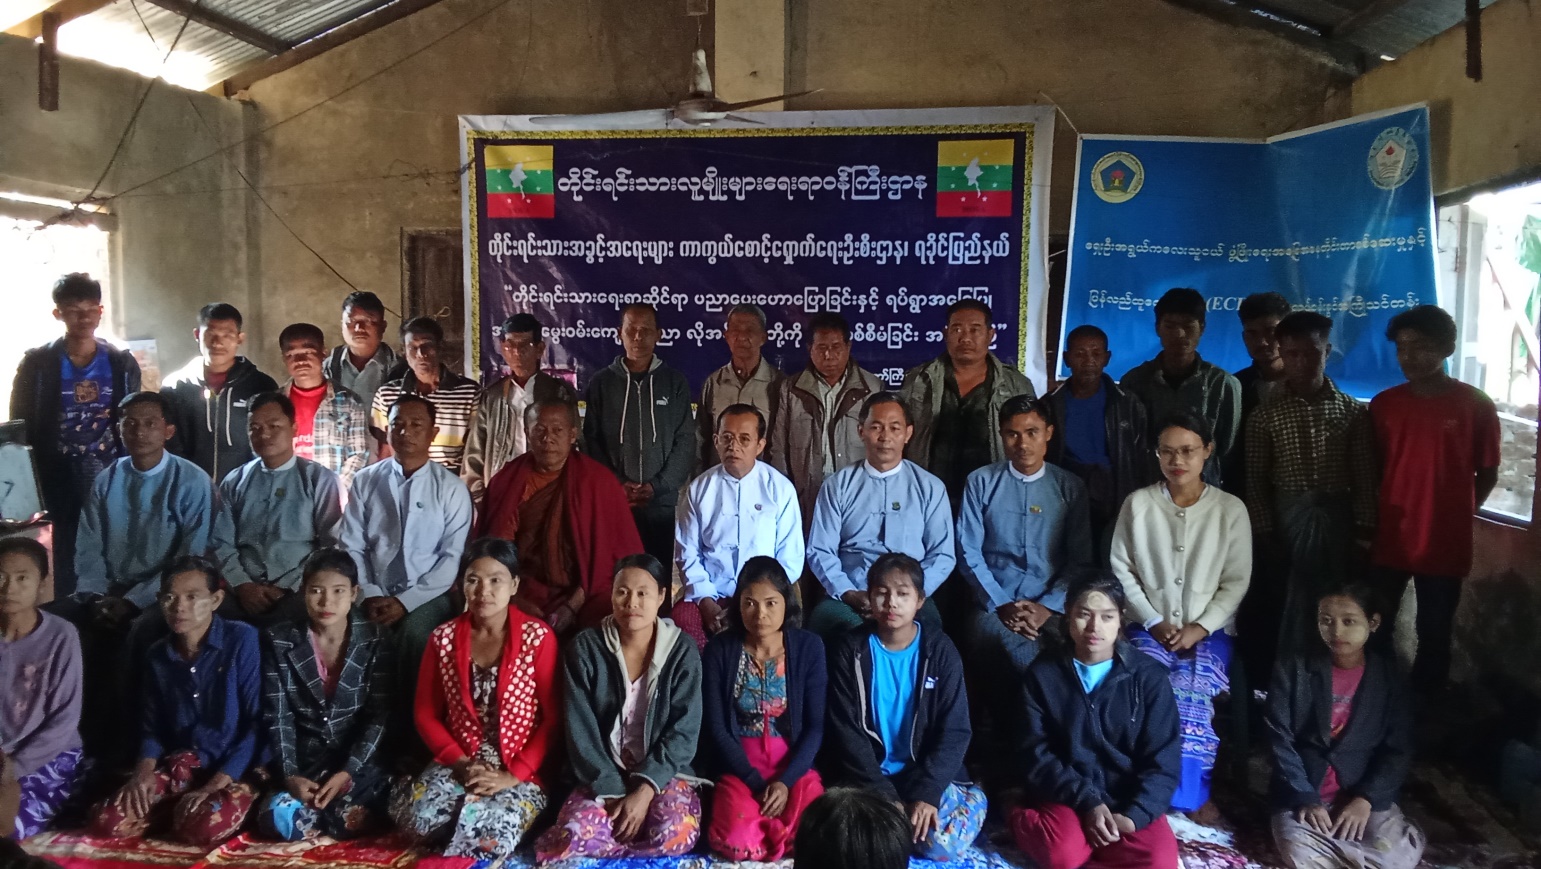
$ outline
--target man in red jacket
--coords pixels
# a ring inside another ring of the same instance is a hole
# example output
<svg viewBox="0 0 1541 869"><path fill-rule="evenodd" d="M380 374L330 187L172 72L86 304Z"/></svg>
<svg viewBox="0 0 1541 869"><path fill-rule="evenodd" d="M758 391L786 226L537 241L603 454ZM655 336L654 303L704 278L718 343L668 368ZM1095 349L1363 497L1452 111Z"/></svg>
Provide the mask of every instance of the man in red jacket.
<svg viewBox="0 0 1541 869"><path fill-rule="evenodd" d="M610 597L614 566L619 558L644 551L625 494L614 474L606 466L574 451L580 427L576 406L560 400L543 400L530 405L525 412L528 452L503 467L491 480L477 526L477 536L495 536L513 541L520 556L520 585L515 602L521 609L547 622L563 641L579 629L595 625L612 611Z"/></svg>

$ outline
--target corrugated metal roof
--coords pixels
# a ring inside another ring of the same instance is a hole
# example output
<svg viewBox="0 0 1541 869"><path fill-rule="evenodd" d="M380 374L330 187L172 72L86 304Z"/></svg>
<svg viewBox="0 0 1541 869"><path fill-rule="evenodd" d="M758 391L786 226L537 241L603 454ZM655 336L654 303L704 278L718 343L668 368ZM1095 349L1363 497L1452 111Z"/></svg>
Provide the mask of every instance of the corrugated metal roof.
<svg viewBox="0 0 1541 869"><path fill-rule="evenodd" d="M1225 1L1263 16L1273 13L1284 19L1309 27L1324 37L1346 43L1360 50L1373 61L1386 57L1395 58L1463 21L1465 14L1464 0L1409 0L1385 13L1361 22L1345 33L1336 33L1337 29L1357 13L1371 6L1374 0L1259 0L1255 2ZM1483 8L1498 0L1482 0Z"/></svg>
<svg viewBox="0 0 1541 869"><path fill-rule="evenodd" d="M249 25L269 35L290 43L297 43L355 18L380 4L380 0L203 0L202 6L230 18Z"/></svg>
<svg viewBox="0 0 1541 869"><path fill-rule="evenodd" d="M61 52L132 70L146 76L160 75L171 83L197 90L206 89L252 63L270 56L266 51L197 23L188 23L183 32L184 18L143 0L119 0L93 13L68 22L59 29L59 45Z"/></svg>

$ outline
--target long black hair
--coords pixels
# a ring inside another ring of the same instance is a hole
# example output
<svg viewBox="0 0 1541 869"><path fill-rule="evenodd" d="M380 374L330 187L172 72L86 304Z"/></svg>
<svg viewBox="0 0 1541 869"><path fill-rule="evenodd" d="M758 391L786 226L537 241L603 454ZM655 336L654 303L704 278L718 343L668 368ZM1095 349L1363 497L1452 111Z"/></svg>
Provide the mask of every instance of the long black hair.
<svg viewBox="0 0 1541 869"><path fill-rule="evenodd" d="M726 613L730 628L740 634L746 633L741 610L742 598L748 586L758 582L768 582L784 599L784 628L801 627L802 608L793 586L783 565L773 557L764 555L751 558L742 567L737 579L737 585Z"/></svg>

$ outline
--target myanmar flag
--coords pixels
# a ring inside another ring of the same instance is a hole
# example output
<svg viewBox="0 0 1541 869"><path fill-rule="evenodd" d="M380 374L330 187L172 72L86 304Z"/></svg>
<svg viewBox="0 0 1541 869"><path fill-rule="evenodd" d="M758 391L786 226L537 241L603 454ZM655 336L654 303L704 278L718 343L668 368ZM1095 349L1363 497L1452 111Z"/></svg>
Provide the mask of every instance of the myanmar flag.
<svg viewBox="0 0 1541 869"><path fill-rule="evenodd" d="M1013 213L1012 181L1014 157L1014 140L991 140L942 141L938 143L937 195L936 216L941 217L1010 217Z"/></svg>
<svg viewBox="0 0 1541 869"><path fill-rule="evenodd" d="M553 147L548 145L490 145L484 148L485 181L487 218L554 218Z"/></svg>

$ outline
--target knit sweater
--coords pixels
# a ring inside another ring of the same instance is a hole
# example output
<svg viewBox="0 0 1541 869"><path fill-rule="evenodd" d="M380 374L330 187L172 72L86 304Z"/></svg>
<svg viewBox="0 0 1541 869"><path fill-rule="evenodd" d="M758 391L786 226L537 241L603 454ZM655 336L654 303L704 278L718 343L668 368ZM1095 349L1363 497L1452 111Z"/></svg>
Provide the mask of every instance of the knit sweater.
<svg viewBox="0 0 1541 869"><path fill-rule="evenodd" d="M825 707L828 673L823 643L817 635L795 628L784 629L787 674L785 724L778 723L790 747L776 780L790 787L811 769L823 740L825 728ZM738 630L715 636L703 653L703 743L714 775L730 774L739 778L754 794L762 791L768 783L750 763L734 730L736 712L735 686L745 637Z"/></svg>
<svg viewBox="0 0 1541 869"><path fill-rule="evenodd" d="M1198 624L1212 633L1230 626L1250 581L1252 566L1252 537L1248 512L1242 499L1208 485L1195 505L1180 508L1167 495L1164 482L1131 493L1120 511L1112 541L1111 568L1121 581L1128 599L1127 619L1147 627L1163 621L1176 625Z"/></svg>

